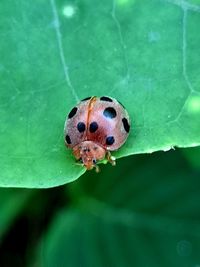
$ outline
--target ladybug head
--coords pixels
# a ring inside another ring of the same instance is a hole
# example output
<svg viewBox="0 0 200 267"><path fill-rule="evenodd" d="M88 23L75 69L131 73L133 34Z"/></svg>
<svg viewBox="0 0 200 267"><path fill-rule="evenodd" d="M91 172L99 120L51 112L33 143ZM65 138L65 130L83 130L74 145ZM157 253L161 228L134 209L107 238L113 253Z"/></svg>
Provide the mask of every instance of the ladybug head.
<svg viewBox="0 0 200 267"><path fill-rule="evenodd" d="M105 149L94 142L92 141L83 141L83 142L77 145L73 148L73 152L76 159L78 160L89 170L93 169L95 166L95 168L98 173L99 169L97 165L97 161L100 160L104 159L106 152L106 150Z"/></svg>

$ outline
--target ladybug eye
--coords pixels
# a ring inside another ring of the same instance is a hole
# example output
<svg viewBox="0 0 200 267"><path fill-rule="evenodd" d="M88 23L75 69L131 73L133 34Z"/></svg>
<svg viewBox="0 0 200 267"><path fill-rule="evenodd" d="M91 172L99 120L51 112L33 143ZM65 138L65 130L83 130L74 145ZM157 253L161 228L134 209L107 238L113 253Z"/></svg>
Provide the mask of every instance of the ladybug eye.
<svg viewBox="0 0 200 267"><path fill-rule="evenodd" d="M93 164L95 165L97 161L95 160L97 159L93 159Z"/></svg>

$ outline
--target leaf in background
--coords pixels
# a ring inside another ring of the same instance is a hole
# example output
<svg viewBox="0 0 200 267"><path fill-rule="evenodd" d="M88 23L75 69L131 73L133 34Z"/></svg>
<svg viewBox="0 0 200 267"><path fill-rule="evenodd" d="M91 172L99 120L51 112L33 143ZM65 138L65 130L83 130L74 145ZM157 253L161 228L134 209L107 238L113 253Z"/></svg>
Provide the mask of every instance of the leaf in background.
<svg viewBox="0 0 200 267"><path fill-rule="evenodd" d="M14 222L16 218L20 213L26 204L28 199L32 196L32 192L31 190L13 189L0 189L0 242L5 234L9 228Z"/></svg>
<svg viewBox="0 0 200 267"><path fill-rule="evenodd" d="M136 158L122 159L115 169L114 174L110 175L109 168L105 167L100 178L96 175L86 174L84 178L77 181L69 186L75 204L68 210L63 210L55 219L40 245L40 253L35 266L52 267L57 266L108 267L113 266L117 267L142 266L159 267L198 266L200 261L200 227L199 223L200 215L199 173L194 172L177 152L157 153L150 156L140 156ZM134 164L135 169L131 168Z"/></svg>
<svg viewBox="0 0 200 267"><path fill-rule="evenodd" d="M190 148L182 150L182 152L185 157L191 165L194 168L199 170L200 168L200 147L196 147L194 148Z"/></svg>
<svg viewBox="0 0 200 267"><path fill-rule="evenodd" d="M49 187L63 184L77 179L85 170L81 167L76 166L70 150L66 151L63 142L63 127L66 115L78 100L90 95L111 95L120 100L127 108L130 114L132 122L132 131L127 143L115 156L120 157L133 154L169 149L173 146L187 147L200 144L200 92L199 57L200 37L195 28L200 24L199 3L174 0L133 1L135 0L71 1L51 0L30 2L25 0L18 1L2 0L0 4L1 15L0 22L1 35L0 58L0 142L1 152L0 159L1 173L0 186L35 187Z"/></svg>

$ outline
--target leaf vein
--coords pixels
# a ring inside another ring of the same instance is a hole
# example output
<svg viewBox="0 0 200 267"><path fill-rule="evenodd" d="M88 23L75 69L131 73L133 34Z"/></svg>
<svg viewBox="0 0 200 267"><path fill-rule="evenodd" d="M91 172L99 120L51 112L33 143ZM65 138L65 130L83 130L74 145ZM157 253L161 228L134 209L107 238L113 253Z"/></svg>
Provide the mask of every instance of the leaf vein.
<svg viewBox="0 0 200 267"><path fill-rule="evenodd" d="M130 74L128 63L128 61L126 51L126 47L122 34L121 26L119 21L116 15L116 0L113 0L112 13L111 11L112 18L115 24L118 31L119 38L120 40L120 44L124 55L124 59L126 70L126 76L125 74L127 82L129 82Z"/></svg>
<svg viewBox="0 0 200 267"><path fill-rule="evenodd" d="M198 5L193 4L186 2L188 1L180 0L165 0L168 2L174 5L176 5L180 7L184 10L189 10L195 12L200 13L200 6Z"/></svg>
<svg viewBox="0 0 200 267"><path fill-rule="evenodd" d="M173 122L179 120L182 114L191 94L195 92L198 94L199 94L193 87L193 86L188 76L187 71L187 20L188 8L185 6L181 6L183 11L182 26L182 70L184 79L189 90L189 92L182 107L176 117L174 121L173 119ZM184 1L183 1L184 3L186 2Z"/></svg>
<svg viewBox="0 0 200 267"><path fill-rule="evenodd" d="M56 0L50 0L51 6L53 13L54 20L55 22L55 27L57 43L58 45L60 58L62 65L65 77L67 84L69 87L74 98L75 98L76 102L79 102L79 98L72 84L69 74L68 68L64 54L64 51L62 41L62 37L60 29L60 23L56 6L55 1Z"/></svg>

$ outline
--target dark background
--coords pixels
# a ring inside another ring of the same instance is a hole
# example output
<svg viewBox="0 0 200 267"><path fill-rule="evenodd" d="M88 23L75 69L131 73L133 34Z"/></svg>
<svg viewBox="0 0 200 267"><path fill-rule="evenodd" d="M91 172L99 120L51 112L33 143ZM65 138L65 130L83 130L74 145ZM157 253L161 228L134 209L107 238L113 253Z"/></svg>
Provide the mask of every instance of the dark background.
<svg viewBox="0 0 200 267"><path fill-rule="evenodd" d="M0 189L0 202L0 267L16 266L27 266L100 266L104 267L121 266L191 266L195 267L200 266L200 174L199 147L190 149L178 149L167 152L159 152L151 154L137 155L116 160L118 165L114 168L108 164L100 166L101 172L97 174L93 171L89 171L73 183L55 188L39 190L33 189Z"/></svg>

